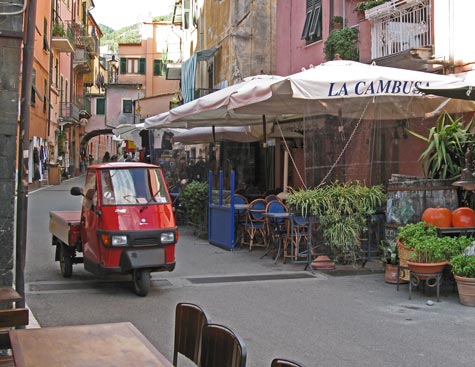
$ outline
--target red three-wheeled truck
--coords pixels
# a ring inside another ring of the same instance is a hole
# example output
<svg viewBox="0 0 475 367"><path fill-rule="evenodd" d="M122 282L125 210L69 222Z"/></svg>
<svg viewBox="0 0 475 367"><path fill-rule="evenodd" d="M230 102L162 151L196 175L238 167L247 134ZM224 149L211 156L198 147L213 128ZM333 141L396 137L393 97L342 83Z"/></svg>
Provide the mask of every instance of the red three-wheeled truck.
<svg viewBox="0 0 475 367"><path fill-rule="evenodd" d="M130 162L113 162L88 166L84 188L74 187L70 190L72 195L83 197L81 211L50 211L50 231L52 235L52 244L56 247L55 260L60 262L61 273L65 277L72 277L73 264L83 263L85 269L95 274L102 275L117 273L122 274L132 274L134 292L140 296L146 296L150 288L150 272L171 271L175 268L175 245L178 240L178 233L171 199L160 167L151 164Z"/></svg>

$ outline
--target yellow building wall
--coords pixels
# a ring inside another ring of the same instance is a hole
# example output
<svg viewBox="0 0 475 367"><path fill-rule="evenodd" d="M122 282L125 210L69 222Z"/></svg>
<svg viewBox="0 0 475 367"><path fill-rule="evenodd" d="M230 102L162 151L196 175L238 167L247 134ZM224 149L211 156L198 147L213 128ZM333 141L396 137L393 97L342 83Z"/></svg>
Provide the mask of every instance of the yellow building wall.
<svg viewBox="0 0 475 367"><path fill-rule="evenodd" d="M224 0L218 3L213 0L204 0L201 17L201 28L198 45L202 45L202 49L209 49L216 46L221 46L215 58L215 68L214 85L226 80L229 84L233 84L245 77L260 74L275 74L275 44L276 24L275 20L276 0L269 0L238 2L231 0Z"/></svg>

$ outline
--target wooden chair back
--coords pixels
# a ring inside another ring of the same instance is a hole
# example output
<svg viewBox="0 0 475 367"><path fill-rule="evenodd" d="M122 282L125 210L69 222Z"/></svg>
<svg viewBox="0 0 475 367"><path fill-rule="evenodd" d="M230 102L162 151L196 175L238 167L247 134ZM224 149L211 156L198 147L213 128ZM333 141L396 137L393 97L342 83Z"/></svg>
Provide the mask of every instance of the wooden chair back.
<svg viewBox="0 0 475 367"><path fill-rule="evenodd" d="M175 320L175 337L174 342L173 365L177 366L178 353L182 354L198 365L200 354L200 349L202 338L202 329L209 321L207 315L201 307L192 303L178 303L176 307Z"/></svg>
<svg viewBox="0 0 475 367"><path fill-rule="evenodd" d="M199 367L246 367L247 349L245 344L241 337L228 327L218 324L208 324L203 327L202 338L200 362Z"/></svg>
<svg viewBox="0 0 475 367"><path fill-rule="evenodd" d="M305 366L301 364L290 360L278 358L275 358L271 363L271 367L303 367Z"/></svg>

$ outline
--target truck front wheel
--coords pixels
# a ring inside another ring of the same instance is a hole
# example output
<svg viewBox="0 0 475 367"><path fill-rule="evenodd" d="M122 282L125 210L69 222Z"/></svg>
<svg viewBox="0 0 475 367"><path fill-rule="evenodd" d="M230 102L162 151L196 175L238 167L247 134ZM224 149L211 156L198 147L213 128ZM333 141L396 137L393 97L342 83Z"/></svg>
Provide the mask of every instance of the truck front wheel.
<svg viewBox="0 0 475 367"><path fill-rule="evenodd" d="M134 292L139 296L143 297L147 296L148 293L150 288L151 278L150 274L150 270L142 269L134 269L133 272L132 276L133 280Z"/></svg>
<svg viewBox="0 0 475 367"><path fill-rule="evenodd" d="M70 278L72 276L73 266L73 261L71 256L68 250L70 250L63 244L59 243L56 245L61 247L59 248L60 260L60 267L62 276L66 278Z"/></svg>

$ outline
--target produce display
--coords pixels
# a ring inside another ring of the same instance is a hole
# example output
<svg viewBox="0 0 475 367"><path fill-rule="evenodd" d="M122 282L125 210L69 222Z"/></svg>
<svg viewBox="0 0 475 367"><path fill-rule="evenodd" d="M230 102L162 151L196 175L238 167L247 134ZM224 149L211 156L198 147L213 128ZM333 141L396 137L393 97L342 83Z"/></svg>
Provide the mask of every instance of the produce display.
<svg viewBox="0 0 475 367"><path fill-rule="evenodd" d="M439 228L460 227L475 227L475 211L468 207L461 207L452 211L447 208L428 208L423 212L421 220L429 224L431 224Z"/></svg>
<svg viewBox="0 0 475 367"><path fill-rule="evenodd" d="M447 208L428 208L424 210L421 220L427 223L431 224L439 228L443 228L452 227L452 211Z"/></svg>
<svg viewBox="0 0 475 367"><path fill-rule="evenodd" d="M453 227L475 227L475 211L468 207L462 207L455 209L452 213L452 223Z"/></svg>

